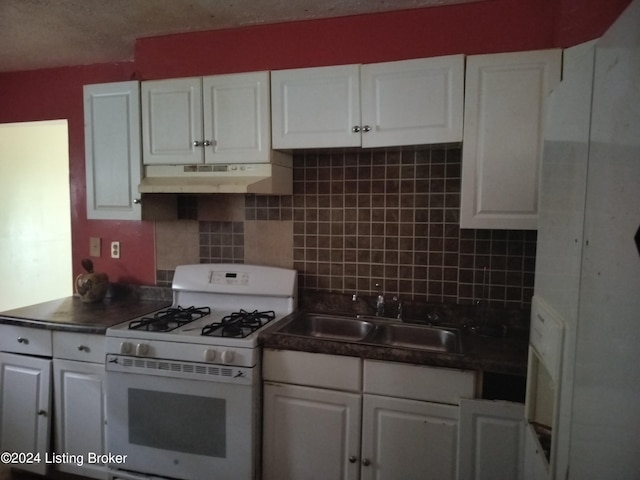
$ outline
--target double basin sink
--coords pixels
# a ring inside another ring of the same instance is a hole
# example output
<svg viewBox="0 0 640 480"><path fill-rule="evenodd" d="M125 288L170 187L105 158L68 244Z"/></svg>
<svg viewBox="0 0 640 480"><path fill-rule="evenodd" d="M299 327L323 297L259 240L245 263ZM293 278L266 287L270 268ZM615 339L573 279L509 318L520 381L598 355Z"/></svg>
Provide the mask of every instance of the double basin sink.
<svg viewBox="0 0 640 480"><path fill-rule="evenodd" d="M459 330L405 323L391 319L384 319L380 317L355 317L308 313L304 313L278 329L278 333L288 335L359 344L399 348L406 348L439 353L456 354L462 354L461 340Z"/></svg>

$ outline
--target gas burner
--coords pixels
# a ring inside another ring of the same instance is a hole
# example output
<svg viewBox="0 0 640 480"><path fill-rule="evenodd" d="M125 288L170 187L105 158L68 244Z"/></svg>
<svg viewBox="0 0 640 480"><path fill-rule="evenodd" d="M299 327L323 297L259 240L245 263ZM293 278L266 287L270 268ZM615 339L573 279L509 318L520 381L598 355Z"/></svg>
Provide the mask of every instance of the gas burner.
<svg viewBox="0 0 640 480"><path fill-rule="evenodd" d="M201 334L205 336L228 337L244 338L275 318L275 311L266 311L260 312L256 310L249 312L242 309L237 312L234 312L222 318L221 321L212 323L203 327Z"/></svg>
<svg viewBox="0 0 640 480"><path fill-rule="evenodd" d="M129 323L129 329L136 330L142 330L160 332L168 332L176 329L195 320L210 314L212 310L208 307L199 307L201 308L191 307L185 308L178 306L157 312L153 317L144 317L138 320L135 320Z"/></svg>

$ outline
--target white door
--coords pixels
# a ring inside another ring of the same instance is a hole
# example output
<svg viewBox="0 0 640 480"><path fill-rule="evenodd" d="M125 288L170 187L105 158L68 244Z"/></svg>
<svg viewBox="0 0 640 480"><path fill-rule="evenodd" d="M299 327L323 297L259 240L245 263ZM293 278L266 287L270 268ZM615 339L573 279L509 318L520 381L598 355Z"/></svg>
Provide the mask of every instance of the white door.
<svg viewBox="0 0 640 480"><path fill-rule="evenodd" d="M357 394L316 388L279 384L264 383L263 480L355 480L359 478L359 469L361 396Z"/></svg>
<svg viewBox="0 0 640 480"><path fill-rule="evenodd" d="M104 364L98 364L66 360L54 359L53 363L54 379L55 430L55 451L68 453L74 455L81 455L86 461L89 453L101 454L105 452L105 394L104 390L105 368ZM104 464L91 464L63 463L56 466L59 470L73 474L106 479L106 468Z"/></svg>
<svg viewBox="0 0 640 480"><path fill-rule="evenodd" d="M538 189L543 143L543 123L547 96L560 79L562 51L558 49L469 56L466 65L461 205L460 223L462 228L536 229L538 213Z"/></svg>
<svg viewBox="0 0 640 480"><path fill-rule="evenodd" d="M525 424L524 405L512 402L484 400L460 399L460 422L458 464L458 480L523 480L524 456Z"/></svg>
<svg viewBox="0 0 640 480"><path fill-rule="evenodd" d="M140 98L140 87L137 81L90 85L84 86L84 100L87 219L141 220L141 204L135 201L139 198L138 187L141 177Z"/></svg>
<svg viewBox="0 0 640 480"><path fill-rule="evenodd" d="M203 81L204 124L205 137L212 144L204 147L205 155L205 163L253 163L268 162L271 144L269 72L254 72L240 74L205 77Z"/></svg>
<svg viewBox="0 0 640 480"><path fill-rule="evenodd" d="M150 81L142 82L141 91L143 155L144 165L169 164L197 164L203 162L204 154L204 143L202 105L202 79L198 77L190 78Z"/></svg>
<svg viewBox="0 0 640 480"><path fill-rule="evenodd" d="M370 479L383 480L423 480L427 479L454 480L456 473L458 414L457 406L364 394L363 398L361 479L366 480Z"/></svg>
<svg viewBox="0 0 640 480"><path fill-rule="evenodd" d="M272 127L273 148L278 149L303 148L319 148L361 146L360 129L360 90L359 65L346 65L343 66L320 67L275 71L271 71Z"/></svg>
<svg viewBox="0 0 640 480"><path fill-rule="evenodd" d="M361 74L362 147L373 147L458 142L462 141L464 82L464 54L441 57L362 65Z"/></svg>
<svg viewBox="0 0 640 480"><path fill-rule="evenodd" d="M4 353L0 353L0 451L22 453L28 456L14 465L20 469L44 475L48 465L45 461L45 456L49 449L50 442L51 402L51 359ZM32 456L39 455L37 460Z"/></svg>

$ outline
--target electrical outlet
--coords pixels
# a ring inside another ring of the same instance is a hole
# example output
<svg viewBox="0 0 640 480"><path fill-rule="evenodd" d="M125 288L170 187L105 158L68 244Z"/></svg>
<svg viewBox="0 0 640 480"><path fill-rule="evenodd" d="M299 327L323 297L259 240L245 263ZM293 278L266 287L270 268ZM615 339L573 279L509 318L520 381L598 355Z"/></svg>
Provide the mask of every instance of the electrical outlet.
<svg viewBox="0 0 640 480"><path fill-rule="evenodd" d="M111 258L115 258L116 259L120 258L121 251L120 248L120 242L118 241L112 241L111 244Z"/></svg>
<svg viewBox="0 0 640 480"><path fill-rule="evenodd" d="M92 257L100 257L101 255L101 238L97 237L90 237L89 248L89 255Z"/></svg>

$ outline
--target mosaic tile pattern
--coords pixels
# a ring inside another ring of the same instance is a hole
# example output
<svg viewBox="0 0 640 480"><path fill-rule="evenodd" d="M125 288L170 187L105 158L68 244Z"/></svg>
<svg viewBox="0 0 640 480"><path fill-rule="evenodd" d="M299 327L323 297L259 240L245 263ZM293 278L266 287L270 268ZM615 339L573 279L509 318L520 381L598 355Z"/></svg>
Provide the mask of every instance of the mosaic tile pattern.
<svg viewBox="0 0 640 480"><path fill-rule="evenodd" d="M533 288L536 232L481 230L460 230L459 225L461 150L457 145L404 151L370 151L298 154L294 158L294 186L293 209L294 231L294 266L300 273L300 284L303 289L374 295L379 288L387 293L429 302L470 303L482 301L499 306L524 306L529 304Z"/></svg>
<svg viewBox="0 0 640 480"><path fill-rule="evenodd" d="M200 221L199 226L200 248L200 263L244 263L244 222L218 221Z"/></svg>
<svg viewBox="0 0 640 480"><path fill-rule="evenodd" d="M280 257L286 258L291 247L290 241L282 241L285 233L264 227L264 221L293 226L293 268L298 269L300 292L311 291L374 295L380 289L388 295L398 294L403 298L429 302L470 304L479 302L490 306L526 308L530 306L534 283L536 231L490 230L460 230L459 225L461 150L459 144L402 150L361 150L295 153L294 158L294 196L243 196L244 220L212 221L213 213L195 212L191 197L182 200L183 217L209 219L197 221L201 263L245 263L245 236L249 225L252 236L264 234L266 238L249 238L254 249L263 244L288 249ZM158 285L170 285L173 271L158 270ZM261 263L270 264L267 251ZM214 202L213 209L215 214L220 206Z"/></svg>

